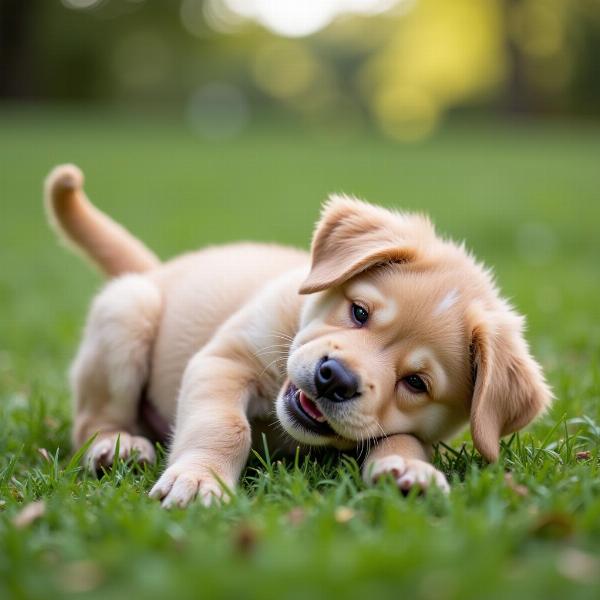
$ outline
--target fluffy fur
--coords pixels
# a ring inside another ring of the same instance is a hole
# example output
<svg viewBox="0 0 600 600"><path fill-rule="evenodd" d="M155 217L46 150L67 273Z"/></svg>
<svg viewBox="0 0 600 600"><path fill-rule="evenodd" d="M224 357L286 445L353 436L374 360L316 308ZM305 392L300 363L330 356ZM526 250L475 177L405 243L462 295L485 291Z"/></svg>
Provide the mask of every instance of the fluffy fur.
<svg viewBox="0 0 600 600"><path fill-rule="evenodd" d="M74 444L78 446L97 433L86 457L92 470L112 463L117 437L121 456L150 461L156 459L138 410L142 397L172 430L168 466L150 493L166 506L184 506L197 497L206 504L233 491L251 449L253 433L267 432L271 444L290 449L299 444L368 449L363 465L364 479L371 482L388 473L403 491L413 486L449 488L444 476L428 462L432 443L449 438L469 421L475 445L487 460L497 459L500 437L523 427L550 404L551 392L523 337L523 319L499 296L491 275L461 247L439 237L424 216L397 213L346 197L333 197L325 204L313 238L311 254L275 245L241 244L209 248L162 263L142 243L91 205L84 194L82 173L71 164L58 167L47 178L45 202L52 225L113 279L94 301L71 375L75 409ZM319 395L314 375L324 357L342 362L359 383L357 394L342 403ZM369 313L364 325L352 318L353 304ZM419 392L408 382L417 374L427 387ZM280 428L270 427L275 410ZM307 418L306 406L321 422Z"/></svg>

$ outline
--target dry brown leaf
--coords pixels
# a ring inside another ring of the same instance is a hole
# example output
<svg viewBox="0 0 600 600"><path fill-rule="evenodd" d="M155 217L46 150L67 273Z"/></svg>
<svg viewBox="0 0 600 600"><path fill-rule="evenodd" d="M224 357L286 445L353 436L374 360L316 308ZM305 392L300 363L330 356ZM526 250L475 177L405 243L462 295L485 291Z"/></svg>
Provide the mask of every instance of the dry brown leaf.
<svg viewBox="0 0 600 600"><path fill-rule="evenodd" d="M82 560L67 564L61 571L59 582L60 586L65 592L74 593L82 593L91 591L97 588L101 584L104 579L104 573L98 564L89 560Z"/></svg>
<svg viewBox="0 0 600 600"><path fill-rule="evenodd" d="M44 502L40 500L27 504L13 519L13 525L17 528L25 528L40 518L45 514L46 506Z"/></svg>
<svg viewBox="0 0 600 600"><path fill-rule="evenodd" d="M306 514L305 510L301 507L294 507L287 513L286 517L290 524L296 526L301 524L306 518Z"/></svg>
<svg viewBox="0 0 600 600"><path fill-rule="evenodd" d="M584 461L590 459L591 455L591 451L580 451L575 454L575 456L576 460L580 461Z"/></svg>
<svg viewBox="0 0 600 600"><path fill-rule="evenodd" d="M582 551L576 548L571 547L564 550L560 553L557 559L557 570L565 577L574 581L581 582L592 582L598 578L597 574L600 566L600 560L595 556Z"/></svg>
<svg viewBox="0 0 600 600"><path fill-rule="evenodd" d="M350 521L356 514L354 510L348 507L341 506L343 507L339 507L335 510L334 517L337 523L346 523Z"/></svg>
<svg viewBox="0 0 600 600"><path fill-rule="evenodd" d="M508 472L504 474L504 479L506 486L519 496L524 497L529 494L529 489L524 485L517 483L514 479L512 473Z"/></svg>
<svg viewBox="0 0 600 600"><path fill-rule="evenodd" d="M50 429L54 430L58 428L60 424L59 421L54 418L50 416L45 416L44 421L45 425Z"/></svg>
<svg viewBox="0 0 600 600"><path fill-rule="evenodd" d="M556 511L540 515L537 521L530 530L531 534L537 537L548 539L564 539L572 536L575 529L575 525L573 517L567 513Z"/></svg>
<svg viewBox="0 0 600 600"><path fill-rule="evenodd" d="M241 524L234 534L234 545L236 550L242 555L247 556L251 554L255 550L259 536L256 528L248 524Z"/></svg>

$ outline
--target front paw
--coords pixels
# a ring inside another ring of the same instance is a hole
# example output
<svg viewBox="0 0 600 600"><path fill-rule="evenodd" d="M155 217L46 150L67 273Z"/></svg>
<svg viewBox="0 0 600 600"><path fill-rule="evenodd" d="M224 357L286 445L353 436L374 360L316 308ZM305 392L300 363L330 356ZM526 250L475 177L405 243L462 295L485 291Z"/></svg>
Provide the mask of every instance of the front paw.
<svg viewBox="0 0 600 600"><path fill-rule="evenodd" d="M197 497L205 507L219 501L227 501L229 494L228 490L221 485L210 469L204 469L180 463L176 463L167 468L149 493L150 497L161 501L163 507L169 509L175 507L184 508Z"/></svg>
<svg viewBox="0 0 600 600"><path fill-rule="evenodd" d="M395 480L398 487L403 493L408 493L414 486L424 491L434 486L446 494L451 490L444 474L427 462L416 459L406 459L398 455L393 455L378 459L369 465L365 478L368 483L376 483L382 476L389 475Z"/></svg>
<svg viewBox="0 0 600 600"><path fill-rule="evenodd" d="M144 463L151 464L156 461L156 455L153 444L146 437L132 435L126 432L113 432L111 433L102 433L97 436L92 443L86 453L85 460L85 464L90 471L97 473L112 466L116 459L118 449L118 458L123 461L128 460L134 460L142 465Z"/></svg>

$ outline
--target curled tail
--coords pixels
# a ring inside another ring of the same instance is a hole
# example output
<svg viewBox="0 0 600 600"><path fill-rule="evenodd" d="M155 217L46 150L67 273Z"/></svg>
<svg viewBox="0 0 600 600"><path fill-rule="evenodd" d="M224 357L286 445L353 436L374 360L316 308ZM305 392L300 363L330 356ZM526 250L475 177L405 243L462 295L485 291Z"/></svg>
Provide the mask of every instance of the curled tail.
<svg viewBox="0 0 600 600"><path fill-rule="evenodd" d="M112 277L131 272L142 272L147 271L159 265L160 261L144 244L133 236L123 227L115 222L92 205L87 198L83 190L84 177L80 169L74 165L66 164L55 167L46 178L44 201L49 222L61 238L80 250L108 276Z"/></svg>

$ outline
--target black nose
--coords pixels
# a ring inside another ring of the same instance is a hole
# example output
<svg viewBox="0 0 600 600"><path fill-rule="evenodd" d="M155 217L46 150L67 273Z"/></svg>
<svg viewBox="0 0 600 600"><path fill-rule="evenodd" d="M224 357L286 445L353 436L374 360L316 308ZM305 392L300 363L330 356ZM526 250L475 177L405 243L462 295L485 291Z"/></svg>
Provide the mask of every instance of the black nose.
<svg viewBox="0 0 600 600"><path fill-rule="evenodd" d="M341 362L334 359L324 358L317 366L315 374L315 384L319 397L323 397L333 401L340 402L351 399L357 395L359 382L357 376L351 371Z"/></svg>

